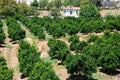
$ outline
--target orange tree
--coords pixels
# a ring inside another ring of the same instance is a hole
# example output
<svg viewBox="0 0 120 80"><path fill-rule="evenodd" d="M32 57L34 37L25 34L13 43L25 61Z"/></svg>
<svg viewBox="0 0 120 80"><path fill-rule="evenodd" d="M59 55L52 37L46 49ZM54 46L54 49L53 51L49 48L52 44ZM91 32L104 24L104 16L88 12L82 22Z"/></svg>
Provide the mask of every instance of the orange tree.
<svg viewBox="0 0 120 80"><path fill-rule="evenodd" d="M13 71L7 67L7 64L5 59L4 58L0 56L0 80L13 80Z"/></svg>

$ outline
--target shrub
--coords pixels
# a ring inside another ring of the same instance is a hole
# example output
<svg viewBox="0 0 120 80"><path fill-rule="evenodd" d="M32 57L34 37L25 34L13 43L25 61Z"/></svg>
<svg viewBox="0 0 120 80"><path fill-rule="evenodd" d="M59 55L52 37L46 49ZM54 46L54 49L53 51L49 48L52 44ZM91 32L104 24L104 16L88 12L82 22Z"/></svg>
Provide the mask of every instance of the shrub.
<svg viewBox="0 0 120 80"><path fill-rule="evenodd" d="M19 62L20 72L22 72L24 76L29 76L29 75L32 71L35 64L37 62L40 60L40 56L39 58L40 53L36 50L35 46L31 46L30 44L25 41L20 41L19 44L20 48L19 49L18 58Z"/></svg>
<svg viewBox="0 0 120 80"><path fill-rule="evenodd" d="M4 58L0 56L0 80L13 80L13 71L7 67L7 64L5 59Z"/></svg>

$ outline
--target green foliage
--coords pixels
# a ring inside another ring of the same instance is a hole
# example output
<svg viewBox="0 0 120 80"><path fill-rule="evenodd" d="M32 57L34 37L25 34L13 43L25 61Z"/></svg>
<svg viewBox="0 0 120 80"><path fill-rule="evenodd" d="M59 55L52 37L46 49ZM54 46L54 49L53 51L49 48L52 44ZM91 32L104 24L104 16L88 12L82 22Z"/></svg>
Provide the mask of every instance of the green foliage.
<svg viewBox="0 0 120 80"><path fill-rule="evenodd" d="M62 0L52 0L52 1L48 3L48 8L49 10L55 8L61 9L62 4Z"/></svg>
<svg viewBox="0 0 120 80"><path fill-rule="evenodd" d="M39 58L40 54L38 51L37 51L35 46L31 46L30 44L25 41L20 41L19 44L20 47L19 48L18 58L19 62L20 72L22 72L24 76L29 76L29 75L32 71L35 64L37 62L40 60L40 56Z"/></svg>
<svg viewBox="0 0 120 80"><path fill-rule="evenodd" d="M97 68L96 63L95 65L95 60L91 57L82 53L80 54L72 55L68 55L65 61L64 62L65 65L68 71L68 73L70 73L72 75L81 74L79 75L84 75L89 78L91 78L92 73L95 73Z"/></svg>
<svg viewBox="0 0 120 80"><path fill-rule="evenodd" d="M120 49L119 50L120 46L120 34L118 32L114 32L112 33L109 31L105 31L104 35L100 37L93 41L93 44L88 46L84 48L83 49L83 53L92 57L96 60L97 65L100 67L102 67L103 70L110 74L113 74L116 70L120 68L119 66L120 66L119 62L120 58L118 57L120 57L119 53Z"/></svg>
<svg viewBox="0 0 120 80"><path fill-rule="evenodd" d="M99 40L99 37L95 35L90 35L88 38L88 42L95 42L98 38Z"/></svg>
<svg viewBox="0 0 120 80"><path fill-rule="evenodd" d="M48 5L48 0L40 0L39 5L40 8L45 9Z"/></svg>
<svg viewBox="0 0 120 80"><path fill-rule="evenodd" d="M79 36L75 35L73 35L69 38L69 42L71 42L75 43L79 42Z"/></svg>
<svg viewBox="0 0 120 80"><path fill-rule="evenodd" d="M52 35L53 35L53 37L57 38L65 35L65 34L62 30L60 26L57 24L52 24L50 25L49 25L48 29L48 33Z"/></svg>
<svg viewBox="0 0 120 80"><path fill-rule="evenodd" d="M21 15L31 15L33 11L32 8L25 3L17 3L15 9L14 13L15 11L15 15L14 16L18 14Z"/></svg>
<svg viewBox="0 0 120 80"><path fill-rule="evenodd" d="M30 74L29 80L59 80L59 79L56 75L52 68L52 66L47 63L40 61L36 63L31 73Z"/></svg>
<svg viewBox="0 0 120 80"><path fill-rule="evenodd" d="M80 42L74 42L76 43L72 42L70 45L70 49L73 50L75 50L77 52L82 52L83 48L87 46L88 45L87 42L83 41L78 41Z"/></svg>
<svg viewBox="0 0 120 80"><path fill-rule="evenodd" d="M58 8L54 8L50 9L50 15L53 16L59 16L60 14L60 9Z"/></svg>
<svg viewBox="0 0 120 80"><path fill-rule="evenodd" d="M104 25L104 22L102 20L98 19L94 20L96 19L92 19L90 20L86 22L88 23L84 22L84 19L79 25L79 31L82 33L87 33L94 32L98 32L96 33L104 31L106 28Z"/></svg>
<svg viewBox="0 0 120 80"><path fill-rule="evenodd" d="M64 6L69 6L80 7L80 0L64 0L64 4L63 2Z"/></svg>
<svg viewBox="0 0 120 80"><path fill-rule="evenodd" d="M20 28L20 26L14 18L6 18L6 22L8 27L9 39L10 37L13 41L18 40L20 40L24 38L25 38L26 34L24 30Z"/></svg>
<svg viewBox="0 0 120 80"><path fill-rule="evenodd" d="M29 6L25 3L16 3L16 1L14 0L2 0L0 1L1 8L0 6L0 14L4 15L5 16L15 16L17 14L26 15L30 15L32 11L30 6ZM2 4L1 2L1 1L4 2Z"/></svg>
<svg viewBox="0 0 120 80"><path fill-rule="evenodd" d="M90 3L90 1L88 0L80 0L80 6L81 8L86 5Z"/></svg>
<svg viewBox="0 0 120 80"><path fill-rule="evenodd" d="M38 7L39 4L37 0L34 0L30 5L34 7Z"/></svg>
<svg viewBox="0 0 120 80"><path fill-rule="evenodd" d="M80 17L91 18L100 18L100 14L98 10L95 5L94 5L90 3L91 4L87 4L82 7L80 13Z"/></svg>
<svg viewBox="0 0 120 80"><path fill-rule="evenodd" d="M0 80L13 80L13 71L7 67L7 64L5 59L4 58L0 56Z"/></svg>
<svg viewBox="0 0 120 80"><path fill-rule="evenodd" d="M22 17L21 16L19 20L22 22L22 23L26 25L26 27L28 27L31 32L40 39L45 39L45 34L43 28L43 20L41 18L35 17L31 18L31 19L23 16Z"/></svg>
<svg viewBox="0 0 120 80"><path fill-rule="evenodd" d="M102 53L99 59L101 63L102 69L108 73L111 74L115 73L116 70L118 65L119 65L119 60L117 55L113 53L109 53L105 54L107 53Z"/></svg>
<svg viewBox="0 0 120 80"><path fill-rule="evenodd" d="M4 41L6 38L3 28L3 25L1 21L0 22L0 44L4 43Z"/></svg>
<svg viewBox="0 0 120 80"><path fill-rule="evenodd" d="M70 55L70 52L67 46L63 41L52 39L51 38L48 42L48 46L50 47L49 54L49 56L53 59L57 59L62 61L63 62L66 58L69 53Z"/></svg>
<svg viewBox="0 0 120 80"><path fill-rule="evenodd" d="M82 52L83 48L87 46L89 44L87 42L83 41L79 41L79 37L77 35L73 35L69 38L70 46L70 50L73 50L71 51L75 50L77 52Z"/></svg>

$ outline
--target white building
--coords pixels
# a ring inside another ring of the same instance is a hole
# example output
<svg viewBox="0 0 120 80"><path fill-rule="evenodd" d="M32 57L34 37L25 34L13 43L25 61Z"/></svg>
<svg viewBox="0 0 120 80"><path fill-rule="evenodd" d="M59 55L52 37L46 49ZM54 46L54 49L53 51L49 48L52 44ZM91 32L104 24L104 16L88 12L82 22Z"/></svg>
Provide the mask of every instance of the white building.
<svg viewBox="0 0 120 80"><path fill-rule="evenodd" d="M67 8L63 8L62 13L61 11L62 16L67 17L68 16L75 17L79 17L80 7L65 7Z"/></svg>

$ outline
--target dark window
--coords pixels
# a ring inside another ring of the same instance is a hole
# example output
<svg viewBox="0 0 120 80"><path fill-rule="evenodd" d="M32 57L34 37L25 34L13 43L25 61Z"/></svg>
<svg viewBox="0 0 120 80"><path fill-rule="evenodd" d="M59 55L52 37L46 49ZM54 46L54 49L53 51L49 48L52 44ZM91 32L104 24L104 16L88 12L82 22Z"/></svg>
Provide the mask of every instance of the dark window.
<svg viewBox="0 0 120 80"><path fill-rule="evenodd" d="M70 15L72 15L72 11L70 11Z"/></svg>
<svg viewBox="0 0 120 80"><path fill-rule="evenodd" d="M66 13L66 11L63 12Z"/></svg>
<svg viewBox="0 0 120 80"><path fill-rule="evenodd" d="M76 11L76 14L78 14L78 11Z"/></svg>

